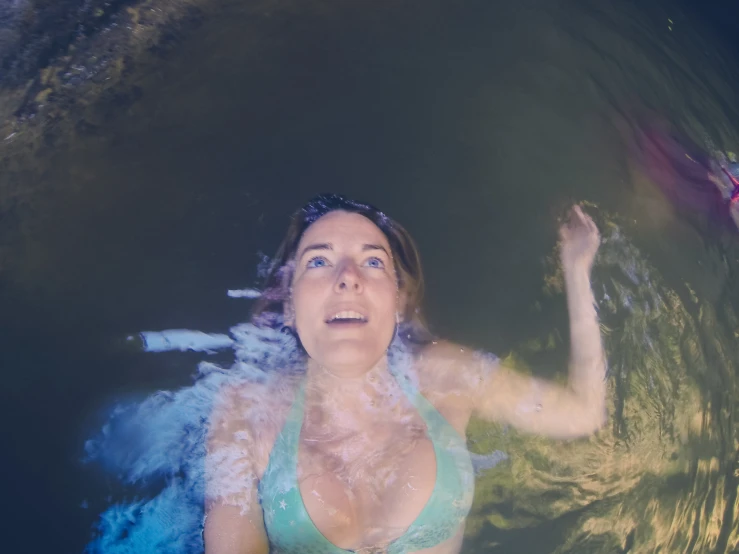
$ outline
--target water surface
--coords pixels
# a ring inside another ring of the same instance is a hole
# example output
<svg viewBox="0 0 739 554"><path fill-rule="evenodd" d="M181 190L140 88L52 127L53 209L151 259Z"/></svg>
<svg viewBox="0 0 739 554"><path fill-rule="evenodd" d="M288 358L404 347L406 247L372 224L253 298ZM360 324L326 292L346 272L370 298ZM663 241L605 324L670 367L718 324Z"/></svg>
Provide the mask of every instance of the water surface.
<svg viewBox="0 0 739 554"><path fill-rule="evenodd" d="M155 70L139 76L141 98L109 119L100 131L78 135L69 151L48 150L33 173L33 214L10 226L2 261L2 351L6 369L6 474L11 475L13 552L81 551L98 512L125 494L112 480L79 464L82 440L102 421L102 410L112 399L189 384L198 356L182 354L147 356L126 352L121 339L137 329L190 328L219 331L247 317L248 302L228 299L224 291L253 283L260 252L274 251L291 211L317 192L334 191L373 202L404 224L418 240L428 279L427 308L433 328L443 336L495 352L543 375L562 375L566 367L567 319L553 264L557 218L571 201L587 201L606 239L595 276L612 372L612 418L608 428L591 440L563 443L523 436L492 426L473 427L474 451L502 447L512 459L479 478L476 503L468 523L464 552L729 552L736 547L735 443L737 288L732 282L739 261L736 234L695 214L678 213L628 162L629 130L635 113L660 113L694 140L737 151L736 64L723 41L683 5L531 0L513 3L464 1L248 4L219 0L205 19Z"/></svg>

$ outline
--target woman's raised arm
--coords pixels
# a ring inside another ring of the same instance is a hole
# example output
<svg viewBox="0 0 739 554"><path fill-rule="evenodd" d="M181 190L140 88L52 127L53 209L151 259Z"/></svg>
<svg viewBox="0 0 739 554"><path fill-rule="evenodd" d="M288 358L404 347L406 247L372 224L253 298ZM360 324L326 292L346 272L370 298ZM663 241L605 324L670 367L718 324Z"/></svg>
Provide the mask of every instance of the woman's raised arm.
<svg viewBox="0 0 739 554"><path fill-rule="evenodd" d="M575 205L567 223L560 228L561 248L570 323L570 358L568 382L564 385L524 375L499 364L497 360L466 356L461 365L470 386L471 409L481 418L503 422L525 431L560 438L572 438L593 433L606 423L606 365L594 299L590 284L590 270L600 241L597 229L591 218Z"/></svg>

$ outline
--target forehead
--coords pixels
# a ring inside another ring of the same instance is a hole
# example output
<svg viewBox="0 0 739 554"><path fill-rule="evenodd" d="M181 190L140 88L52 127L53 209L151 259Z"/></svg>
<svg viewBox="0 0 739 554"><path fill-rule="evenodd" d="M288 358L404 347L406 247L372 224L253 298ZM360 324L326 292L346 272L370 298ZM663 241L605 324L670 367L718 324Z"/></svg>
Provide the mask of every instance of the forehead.
<svg viewBox="0 0 739 554"><path fill-rule="evenodd" d="M338 247L350 247L355 245L372 244L382 245L390 252L390 247L385 235L373 222L360 214L342 211L333 211L316 220L304 233L299 243L298 250L312 243L330 243Z"/></svg>

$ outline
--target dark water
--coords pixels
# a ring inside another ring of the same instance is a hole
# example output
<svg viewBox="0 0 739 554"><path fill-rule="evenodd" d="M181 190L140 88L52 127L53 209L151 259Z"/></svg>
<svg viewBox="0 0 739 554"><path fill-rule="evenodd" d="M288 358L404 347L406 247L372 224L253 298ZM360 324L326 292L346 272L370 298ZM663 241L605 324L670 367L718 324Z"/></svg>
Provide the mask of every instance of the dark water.
<svg viewBox="0 0 739 554"><path fill-rule="evenodd" d="M464 552L730 552L736 550L736 380L737 235L697 214L678 214L629 166L627 129L633 112L660 113L688 135L727 150L738 150L737 63L727 39L688 6L653 3L529 0L513 3L482 1L256 3L221 0L175 52L139 79L140 101L122 109L99 133L77 137L68 149L48 152L33 184L32 214L12 226L3 241L0 351L4 370L4 472L9 478L8 552L80 552L97 513L122 493L111 479L79 464L82 442L102 420L101 410L112 398L189 384L198 356L185 355L143 356L125 351L120 339L136 330L186 327L219 331L245 318L248 304L226 298L224 291L253 283L259 252L273 252L291 211L317 192L336 191L375 203L404 224L418 240L428 279L427 309L434 328L445 337L507 355L543 374L562 373L566 360L566 315L563 298L546 287L556 236L556 218L571 201L587 201L610 244L596 274L599 289L634 300L630 309L602 307L612 373L612 425L593 440L563 444L487 429L478 435L507 448L512 462L480 481ZM639 280L622 279L635 266Z"/></svg>

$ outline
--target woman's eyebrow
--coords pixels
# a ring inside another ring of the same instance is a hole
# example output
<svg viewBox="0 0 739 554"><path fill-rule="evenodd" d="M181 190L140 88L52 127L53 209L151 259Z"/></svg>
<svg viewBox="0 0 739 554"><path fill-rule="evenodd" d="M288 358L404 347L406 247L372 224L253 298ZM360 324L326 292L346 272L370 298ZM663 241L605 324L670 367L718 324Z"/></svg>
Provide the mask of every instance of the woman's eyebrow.
<svg viewBox="0 0 739 554"><path fill-rule="evenodd" d="M315 243L317 244L312 244L305 247L301 250L296 258L299 262L307 252L312 251L319 250L323 251L328 250L333 250L333 245L330 243ZM387 249L380 244L362 244L362 252L377 250L383 251L390 259L391 256Z"/></svg>
<svg viewBox="0 0 739 554"><path fill-rule="evenodd" d="M318 243L316 244L312 244L304 247L297 257L297 260L300 260L308 251L319 250L333 250L332 244L328 243Z"/></svg>
<svg viewBox="0 0 739 554"><path fill-rule="evenodd" d="M382 250L389 257L387 258L391 258L391 257L389 253L385 247L379 244L364 244L361 251Z"/></svg>

